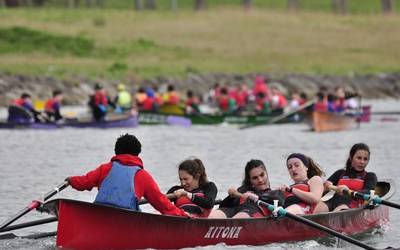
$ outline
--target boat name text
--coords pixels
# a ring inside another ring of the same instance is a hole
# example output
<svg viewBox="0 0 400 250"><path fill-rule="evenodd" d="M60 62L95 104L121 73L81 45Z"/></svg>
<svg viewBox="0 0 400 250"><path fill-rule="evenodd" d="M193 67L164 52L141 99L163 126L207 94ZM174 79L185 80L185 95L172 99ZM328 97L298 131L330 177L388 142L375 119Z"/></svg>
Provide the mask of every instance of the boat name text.
<svg viewBox="0 0 400 250"><path fill-rule="evenodd" d="M204 238L238 238L242 227L235 227L237 226L231 227L225 227L221 226L223 227L209 227L208 231L205 235Z"/></svg>

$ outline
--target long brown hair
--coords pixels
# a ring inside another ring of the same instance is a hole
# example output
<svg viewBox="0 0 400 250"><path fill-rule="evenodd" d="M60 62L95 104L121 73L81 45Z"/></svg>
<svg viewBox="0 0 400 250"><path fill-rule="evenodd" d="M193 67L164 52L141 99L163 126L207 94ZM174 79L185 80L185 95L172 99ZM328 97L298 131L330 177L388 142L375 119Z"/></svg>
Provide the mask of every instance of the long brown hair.
<svg viewBox="0 0 400 250"><path fill-rule="evenodd" d="M192 158L194 159L189 159L185 160L179 164L178 170L182 170L185 171L192 176L197 179L198 177L199 181L200 186L205 184L209 182L207 176L204 165L201 160L197 158Z"/></svg>
<svg viewBox="0 0 400 250"><path fill-rule="evenodd" d="M296 158L300 159L307 168L307 178L311 178L314 176L323 176L325 175L320 166L311 158L303 154L299 153L293 153L289 155L286 162L288 162L288 160L292 158Z"/></svg>
<svg viewBox="0 0 400 250"><path fill-rule="evenodd" d="M350 170L352 167L352 159L358 150L363 150L368 152L368 158L370 158L370 154L371 154L369 147L369 146L364 143L357 143L352 146L349 153L349 156L346 162L346 170Z"/></svg>
<svg viewBox="0 0 400 250"><path fill-rule="evenodd" d="M266 173L268 175L266 168L264 164L261 160L252 159L246 164L245 169L245 177L241 184L244 186L251 186L250 175L251 170L258 167L262 168ZM269 178L267 178L268 182L268 187L270 187Z"/></svg>

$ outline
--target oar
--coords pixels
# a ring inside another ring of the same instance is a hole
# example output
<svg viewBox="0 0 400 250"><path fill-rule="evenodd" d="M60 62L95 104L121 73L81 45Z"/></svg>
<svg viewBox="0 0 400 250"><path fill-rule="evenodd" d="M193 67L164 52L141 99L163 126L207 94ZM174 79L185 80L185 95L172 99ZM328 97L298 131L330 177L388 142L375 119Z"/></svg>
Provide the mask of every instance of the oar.
<svg viewBox="0 0 400 250"><path fill-rule="evenodd" d="M269 120L265 123L265 122L260 123L256 123L247 125L240 127L240 129L245 129L257 126L264 125L268 125L276 123L286 118L291 115L303 110L304 109L310 106L315 103L315 100L310 100L305 103L301 105L297 108L288 112L286 112Z"/></svg>
<svg viewBox="0 0 400 250"><path fill-rule="evenodd" d="M327 201L331 199L334 195L336 192L333 190L331 190L323 196L321 197L321 201Z"/></svg>
<svg viewBox="0 0 400 250"><path fill-rule="evenodd" d="M0 235L0 240L4 240L18 238L34 239L38 239L43 238L55 236L57 235L57 231L52 231L54 232L49 232L37 233L29 235L23 236L19 236L12 233L8 233L6 234Z"/></svg>
<svg viewBox="0 0 400 250"><path fill-rule="evenodd" d="M376 248L374 248L359 241L338 232L330 228L317 223L313 221L286 211L283 207L279 207L276 213L280 216L285 216L296 221L307 225L316 229L320 230L337 237L365 249L372 250L376 250ZM276 207L273 205L266 202L259 200L255 201L251 200L254 202L258 205L260 205L266 207L270 212L275 211ZM240 197L242 194L236 191L237 192L232 195L235 196Z"/></svg>
<svg viewBox="0 0 400 250"><path fill-rule="evenodd" d="M149 203L147 199L143 198L139 201L139 203L137 204L142 205L147 204ZM165 196L170 200L171 200L176 196L172 193L167 194Z"/></svg>
<svg viewBox="0 0 400 250"><path fill-rule="evenodd" d="M371 195L369 194L365 194L350 190L345 189L343 192L344 194L348 195L353 198L361 199L365 201L370 201L371 199ZM372 197L372 202L375 204L380 204L389 206L395 208L400 209L400 204L399 204L385 200L384 200L380 197L376 195ZM337 186L330 186L330 189L337 191Z"/></svg>
<svg viewBox="0 0 400 250"><path fill-rule="evenodd" d="M41 201L35 200L34 200L26 207L20 211L14 216L3 223L1 224L0 229L0 230L3 229L18 219L32 210L37 208L40 206L41 202ZM60 184L55 188L46 194L44 196L42 201L44 201L48 200L50 198L68 186L70 184L66 181Z"/></svg>
<svg viewBox="0 0 400 250"><path fill-rule="evenodd" d="M40 225L57 221L59 219L56 217L49 217L51 218L42 219L19 224L8 226L2 229L0 229L0 232L5 232L14 230L28 227Z"/></svg>
<svg viewBox="0 0 400 250"><path fill-rule="evenodd" d="M139 201L139 205L141 205L148 204L148 200L144 198L143 198ZM175 197L173 193L169 193L171 194L166 194L166 197L170 200L174 198ZM220 199L218 199L214 201L214 205L218 205L223 201Z"/></svg>

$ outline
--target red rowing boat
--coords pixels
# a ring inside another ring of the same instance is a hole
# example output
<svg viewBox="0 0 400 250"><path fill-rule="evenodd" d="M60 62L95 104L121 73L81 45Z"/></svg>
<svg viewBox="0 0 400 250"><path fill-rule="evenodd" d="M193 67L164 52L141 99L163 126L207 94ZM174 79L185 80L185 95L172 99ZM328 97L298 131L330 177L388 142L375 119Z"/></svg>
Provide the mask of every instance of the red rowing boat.
<svg viewBox="0 0 400 250"><path fill-rule="evenodd" d="M199 218L193 219L138 212L74 200L59 199L45 203L45 208L58 216L57 246L69 249L95 250L108 249L141 249L145 248L168 249L212 245L223 243L230 245L261 245L276 242L303 240L319 237L326 236L323 232L285 217L275 218L221 219L209 219ZM324 213L306 216L306 218L346 234L356 234L364 232L386 223L389 219L388 207L380 205L376 206L369 205L360 208L332 213ZM378 182L377 192L384 200L388 199L393 195L395 188L392 181Z"/></svg>

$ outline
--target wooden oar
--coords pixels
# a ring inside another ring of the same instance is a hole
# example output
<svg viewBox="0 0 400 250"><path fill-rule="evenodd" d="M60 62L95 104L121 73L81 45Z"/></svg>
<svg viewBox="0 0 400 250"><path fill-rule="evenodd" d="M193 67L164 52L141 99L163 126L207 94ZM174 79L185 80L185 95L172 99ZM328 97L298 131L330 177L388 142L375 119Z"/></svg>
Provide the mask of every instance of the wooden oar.
<svg viewBox="0 0 400 250"><path fill-rule="evenodd" d="M365 194L361 193L351 190L345 190L347 189L343 190L343 193L353 198L360 199L365 200L363 201L368 201L373 200L371 201L375 204L380 204L389 206L395 208L400 209L400 204L399 204L385 200L384 200L380 197L376 195L372 197L372 200L370 194ZM332 190L337 191L337 186L330 186L329 188Z"/></svg>
<svg viewBox="0 0 400 250"><path fill-rule="evenodd" d="M288 112L286 112L269 120L265 123L265 122L260 123L256 123L243 126L240 127L240 129L245 129L257 126L264 125L268 125L276 123L288 117L289 116L299 112L312 105L315 103L315 100L310 100L308 101L297 108Z"/></svg>
<svg viewBox="0 0 400 250"><path fill-rule="evenodd" d="M338 232L330 228L317 223L313 221L286 211L284 208L280 207L279 209L278 207L277 213L279 216L283 216L287 217L296 221L307 225L314 228L325 232L329 234L337 237L353 244L365 249L372 250L376 250L376 248L374 248L359 241ZM273 205L266 202L260 200L254 201L251 199L249 199L257 204L266 207L270 212L275 211L276 207ZM242 194L236 191L237 192L232 195L238 197L242 196Z"/></svg>
<svg viewBox="0 0 400 250"><path fill-rule="evenodd" d="M55 188L46 194L44 196L42 200L36 200L32 201L29 205L20 211L14 216L3 223L1 224L0 229L0 230L3 229L18 219L32 210L38 208L43 200L43 202L44 202L68 186L70 184L66 181L64 181L64 182L60 184Z"/></svg>

